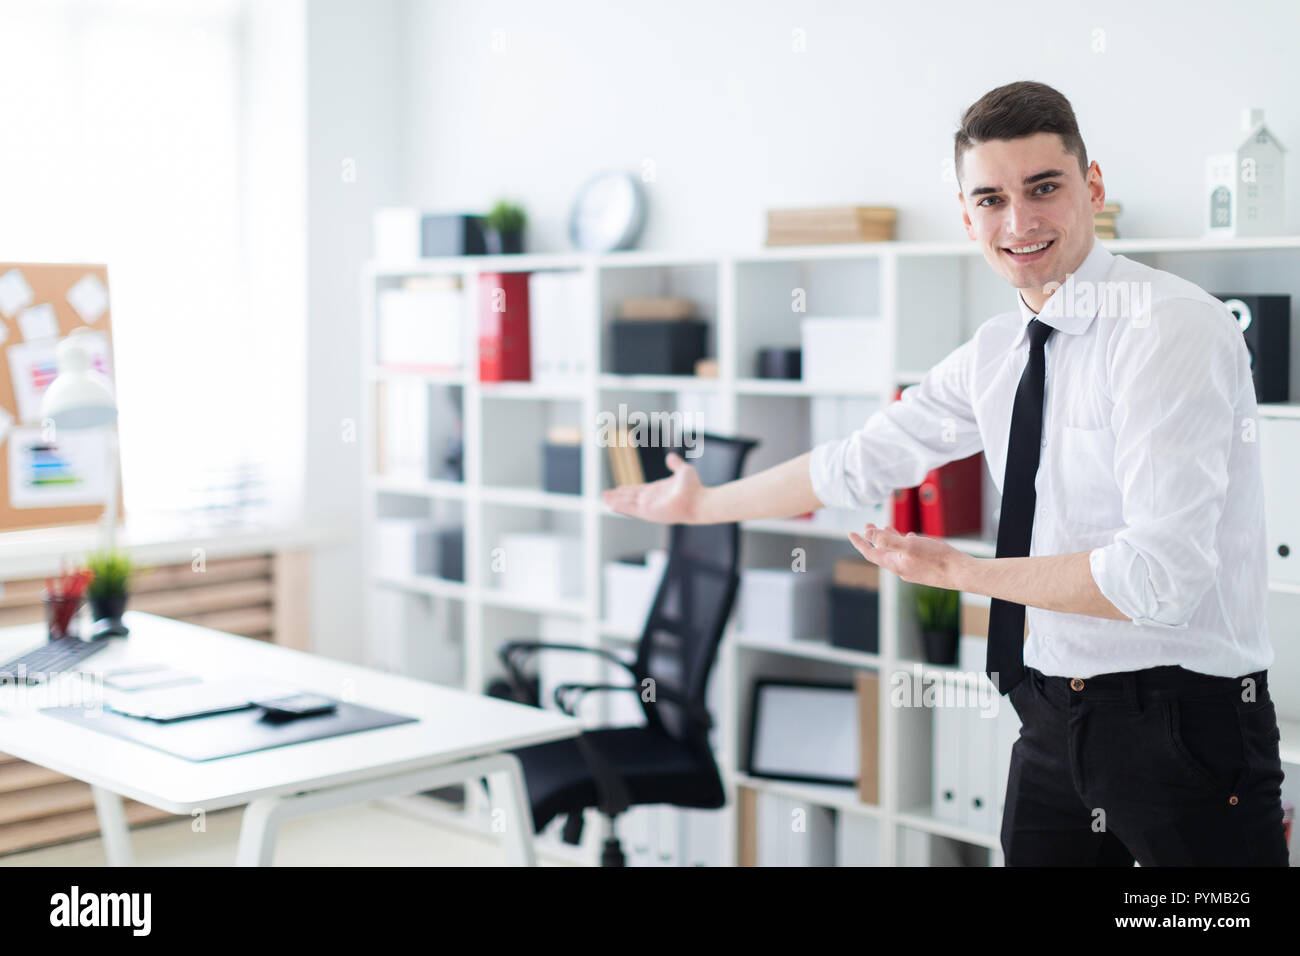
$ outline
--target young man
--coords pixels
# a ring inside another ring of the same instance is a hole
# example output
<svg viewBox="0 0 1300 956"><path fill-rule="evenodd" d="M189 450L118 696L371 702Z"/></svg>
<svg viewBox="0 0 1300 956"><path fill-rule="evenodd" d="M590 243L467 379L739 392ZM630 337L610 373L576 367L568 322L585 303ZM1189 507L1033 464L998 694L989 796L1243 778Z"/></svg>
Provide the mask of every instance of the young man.
<svg viewBox="0 0 1300 956"><path fill-rule="evenodd" d="M1266 629L1266 547L1254 394L1247 348L1230 312L1193 283L1109 253L1094 238L1093 216L1106 199L1101 169L1088 159L1071 106L1061 93L1041 83L1018 82L990 91L966 111L954 141L962 221L990 267L1018 291L1014 309L985 321L971 338L853 434L750 477L706 489L686 462L670 455L670 478L605 492L611 509L656 522L710 523L796 515L825 506L859 508L888 499L893 489L916 486L931 468L983 451L1002 494L996 559L975 559L936 539L869 525L849 538L865 558L905 580L991 596L988 672L1022 718L1022 732L1013 749L1001 839L1007 865L1287 865L1280 797L1279 732L1265 677L1273 656Z"/></svg>

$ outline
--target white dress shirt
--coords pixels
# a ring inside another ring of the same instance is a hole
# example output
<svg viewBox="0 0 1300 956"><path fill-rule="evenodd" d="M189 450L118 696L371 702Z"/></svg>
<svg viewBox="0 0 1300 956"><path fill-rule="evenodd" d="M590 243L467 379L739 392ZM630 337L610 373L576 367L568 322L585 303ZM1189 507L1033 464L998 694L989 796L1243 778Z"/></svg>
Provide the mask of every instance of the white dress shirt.
<svg viewBox="0 0 1300 956"><path fill-rule="evenodd" d="M1047 340L1043 435L1030 556L1088 551L1091 571L1100 591L1129 621L1028 608L1024 662L1047 675L1077 677L1175 664L1205 674L1235 677L1267 668L1273 659L1265 618L1267 602L1266 544L1256 405L1249 355L1235 318L1220 301L1186 280L1109 252L1097 240L1074 275L1050 297L1039 319L1057 329ZM994 482L1002 489L1013 401L1029 352L1028 323L1035 317L1017 293L1018 309L994 316L913 386L847 438L815 447L809 471L814 490L825 506L860 508L886 501L894 489L917 486L933 467L983 451Z"/></svg>

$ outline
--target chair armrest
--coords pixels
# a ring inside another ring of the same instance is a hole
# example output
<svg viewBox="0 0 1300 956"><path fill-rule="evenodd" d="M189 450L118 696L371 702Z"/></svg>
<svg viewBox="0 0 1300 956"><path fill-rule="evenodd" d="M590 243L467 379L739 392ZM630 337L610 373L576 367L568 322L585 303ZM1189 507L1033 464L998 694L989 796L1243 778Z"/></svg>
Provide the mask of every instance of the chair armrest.
<svg viewBox="0 0 1300 956"><path fill-rule="evenodd" d="M621 685L564 683L555 687L554 698L556 703L568 716L576 716L576 708L587 693L592 692L632 691L639 692L641 688L635 685ZM682 707L686 712L689 718L701 724L706 731L714 726L711 716L703 705L689 701L672 689L656 685L655 696Z"/></svg>
<svg viewBox="0 0 1300 956"><path fill-rule="evenodd" d="M620 691L638 691L638 687L633 685L586 684L575 683L566 683L555 686L553 695L555 703L566 714L570 716L576 716L576 708L587 693L597 691L605 692Z"/></svg>
<svg viewBox="0 0 1300 956"><path fill-rule="evenodd" d="M567 651L593 654L621 667L635 678L635 672L632 665L607 649L577 644L550 643L532 639L514 639L506 642L499 648L498 655L506 671L510 682L521 701L532 696L525 688L524 676L520 668L517 658L529 656L541 651ZM540 701L533 700L534 706L540 706Z"/></svg>

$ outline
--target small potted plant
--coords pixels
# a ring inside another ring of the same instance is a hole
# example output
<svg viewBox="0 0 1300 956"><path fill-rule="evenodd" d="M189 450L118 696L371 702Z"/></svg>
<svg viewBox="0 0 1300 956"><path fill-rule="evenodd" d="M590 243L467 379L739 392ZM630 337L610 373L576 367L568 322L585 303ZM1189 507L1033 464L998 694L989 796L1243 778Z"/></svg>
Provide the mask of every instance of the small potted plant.
<svg viewBox="0 0 1300 956"><path fill-rule="evenodd" d="M925 658L928 663L939 664L956 664L960 629L959 622L959 591L951 590L922 585L917 587L915 595L916 608L922 633Z"/></svg>
<svg viewBox="0 0 1300 956"><path fill-rule="evenodd" d="M91 552L87 557L86 565L93 575L88 588L88 592L94 627L93 636L97 637L126 635L128 630L121 620L129 598L129 586L134 567L127 553L119 550Z"/></svg>
<svg viewBox="0 0 1300 956"><path fill-rule="evenodd" d="M517 254L524 252L524 229L527 219L526 214L522 206L501 199L492 208L485 218L485 243L489 254Z"/></svg>

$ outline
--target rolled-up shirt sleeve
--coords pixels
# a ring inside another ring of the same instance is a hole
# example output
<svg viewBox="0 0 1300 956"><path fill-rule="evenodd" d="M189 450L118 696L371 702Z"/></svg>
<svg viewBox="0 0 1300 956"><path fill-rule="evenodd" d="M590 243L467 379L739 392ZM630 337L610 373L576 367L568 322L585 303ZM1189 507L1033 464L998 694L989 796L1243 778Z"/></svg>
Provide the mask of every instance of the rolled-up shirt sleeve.
<svg viewBox="0 0 1300 956"><path fill-rule="evenodd" d="M1114 475L1121 489L1124 526L1109 545L1093 549L1088 556L1093 577L1102 594L1135 624L1183 629L1214 582L1220 562L1214 544L1226 501L1230 456L1238 434L1235 407L1246 348L1239 329L1225 308L1193 299L1172 299L1153 305L1147 322L1140 315L1115 335L1108 358L1113 405L1111 419L1115 440Z"/></svg>
<svg viewBox="0 0 1300 956"><path fill-rule="evenodd" d="M970 456L983 448L970 399L971 363L974 353L974 339L955 349L924 376L921 382L904 390L900 399L875 412L862 427L843 439L816 445L810 456L810 478L814 492L824 506L860 509L887 501L895 489L916 487L930 470L948 462Z"/></svg>

